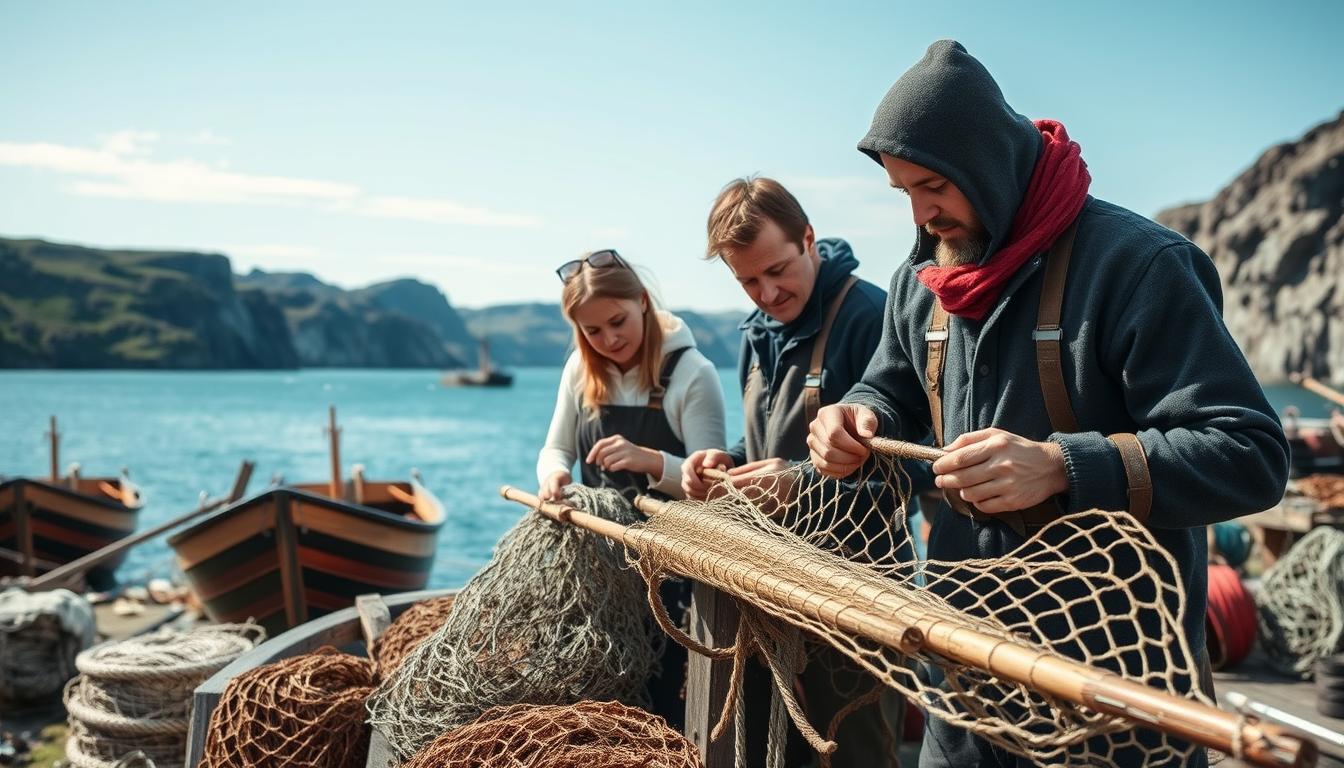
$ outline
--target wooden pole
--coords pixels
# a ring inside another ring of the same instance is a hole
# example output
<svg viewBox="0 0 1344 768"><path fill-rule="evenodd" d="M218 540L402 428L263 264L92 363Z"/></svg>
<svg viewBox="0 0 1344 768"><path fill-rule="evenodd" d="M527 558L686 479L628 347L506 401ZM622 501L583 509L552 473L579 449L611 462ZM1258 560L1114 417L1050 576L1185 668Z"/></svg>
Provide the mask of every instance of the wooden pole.
<svg viewBox="0 0 1344 768"><path fill-rule="evenodd" d="M48 434L50 441L50 478L52 483L59 482L59 434L57 428L57 417L51 414L49 422L49 429Z"/></svg>
<svg viewBox="0 0 1344 768"><path fill-rule="evenodd" d="M820 600L805 583L793 583L790 569L774 563L769 569L736 560L728 565L760 588L749 595L727 580L713 585L744 599L764 599L906 655L917 649L932 652L957 663L978 669L1045 694L1231 754L1239 744L1242 759L1260 766L1314 766L1318 752L1315 743L1272 725L1249 722L1242 717L1132 681L1049 652L1020 645L953 620L945 613L931 611L914 617L910 625L865 606L850 604L836 610L827 597ZM541 503L535 496L506 486L500 492L507 498L537 509L558 521L571 523L621 542L673 556L669 565L702 553L676 551L695 547L682 542L670 542L653 535L630 538L626 527L562 505ZM635 505L649 514L659 514L665 505L640 496ZM682 573L691 579L704 580L709 573Z"/></svg>
<svg viewBox="0 0 1344 768"><path fill-rule="evenodd" d="M329 421L328 432L330 439L331 477L329 492L330 498L337 499L343 498L343 491L341 478L339 445L340 441L340 430L337 425L335 405L330 405L329 410Z"/></svg>
<svg viewBox="0 0 1344 768"><path fill-rule="evenodd" d="M212 511L241 498L254 467L253 462L245 460L241 465L232 490L228 496L209 501L202 499L200 505L195 509L152 528L121 539L58 567L36 578L27 585L27 590L33 592L58 588L70 583L88 570L114 557L129 548L202 516Z"/></svg>
<svg viewBox="0 0 1344 768"><path fill-rule="evenodd" d="M1290 377L1293 382L1314 393L1340 406L1344 406L1344 394L1311 377L1300 374L1294 374Z"/></svg>
<svg viewBox="0 0 1344 768"><path fill-rule="evenodd" d="M907 458L933 462L947 454L945 450L931 446L880 437L873 437L868 442L869 447L873 452L898 458Z"/></svg>

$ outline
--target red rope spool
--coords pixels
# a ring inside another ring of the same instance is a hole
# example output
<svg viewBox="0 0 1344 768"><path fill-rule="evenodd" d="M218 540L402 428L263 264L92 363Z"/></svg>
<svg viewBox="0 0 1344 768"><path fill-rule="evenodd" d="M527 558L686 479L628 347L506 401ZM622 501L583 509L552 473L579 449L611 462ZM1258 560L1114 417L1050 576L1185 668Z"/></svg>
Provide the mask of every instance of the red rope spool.
<svg viewBox="0 0 1344 768"><path fill-rule="evenodd" d="M1257 615L1255 602L1245 588L1237 572L1231 567L1219 564L1209 564L1208 569L1208 602L1206 614L1206 641L1212 667L1216 670L1236 665L1249 654L1255 640Z"/></svg>

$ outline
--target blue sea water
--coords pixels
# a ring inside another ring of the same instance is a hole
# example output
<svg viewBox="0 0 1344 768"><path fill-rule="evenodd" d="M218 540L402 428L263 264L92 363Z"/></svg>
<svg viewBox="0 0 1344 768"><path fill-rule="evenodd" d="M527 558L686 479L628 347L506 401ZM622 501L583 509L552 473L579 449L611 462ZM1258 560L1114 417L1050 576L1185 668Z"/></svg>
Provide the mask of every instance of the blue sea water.
<svg viewBox="0 0 1344 768"><path fill-rule="evenodd" d="M139 525L144 529L195 508L201 490L213 497L227 493L243 458L257 462L249 492L259 491L276 473L293 482L325 482L331 474L326 426L328 405L336 406L341 435L342 472L361 462L370 480L406 480L414 467L444 504L446 515L431 587L458 587L489 560L495 542L519 517L522 508L498 496L501 483L536 490L535 462L553 411L560 368L518 369L512 389L441 388L435 371L312 369L272 372L0 371L0 476L46 476L50 467L46 434L50 414L59 418L61 472L77 461L84 476L113 475L126 466L147 499ZM173 557L164 537L135 547L118 574L123 581L136 582L173 572ZM742 418L735 371L722 370L731 441L740 437Z"/></svg>
<svg viewBox="0 0 1344 768"><path fill-rule="evenodd" d="M518 519L522 509L497 495L501 483L535 490L535 460L549 423L560 373L559 367L516 370L515 386L507 389L443 389L434 371L313 369L278 372L146 372L22 371L0 373L0 476L43 476L48 472L47 419L54 414L60 419L62 471L76 460L85 476L114 474L126 466L147 497L140 526L148 527L194 508L201 490L215 497L227 492L243 458L257 463L250 490L256 492L276 473L291 481L325 482L330 470L326 425L328 404L338 408L343 473L355 462L365 464L368 479L405 480L413 467L445 505L446 517L431 587L459 586L488 561L495 541ZM118 575L125 581L135 582L173 572L173 556L163 538L136 547ZM1295 404L1307 418L1328 415L1327 402L1294 386L1269 386L1265 390L1276 409ZM741 435L741 407L734 370L720 370L728 405L729 440Z"/></svg>

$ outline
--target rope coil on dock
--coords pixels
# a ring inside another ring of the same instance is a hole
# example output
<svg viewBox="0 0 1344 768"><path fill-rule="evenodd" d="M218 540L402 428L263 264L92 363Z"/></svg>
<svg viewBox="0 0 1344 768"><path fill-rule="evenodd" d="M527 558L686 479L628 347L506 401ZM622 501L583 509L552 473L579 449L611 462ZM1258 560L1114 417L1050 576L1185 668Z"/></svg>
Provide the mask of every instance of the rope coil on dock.
<svg viewBox="0 0 1344 768"><path fill-rule="evenodd" d="M162 768L182 765L187 731L189 726L193 691L201 682L256 645L265 636L262 627L251 623L207 626L184 632L166 628L142 637L104 643L81 653L75 663L81 674L67 685L64 699L70 719L70 736L66 746L67 757L76 768L110 768L139 750L150 763Z"/></svg>

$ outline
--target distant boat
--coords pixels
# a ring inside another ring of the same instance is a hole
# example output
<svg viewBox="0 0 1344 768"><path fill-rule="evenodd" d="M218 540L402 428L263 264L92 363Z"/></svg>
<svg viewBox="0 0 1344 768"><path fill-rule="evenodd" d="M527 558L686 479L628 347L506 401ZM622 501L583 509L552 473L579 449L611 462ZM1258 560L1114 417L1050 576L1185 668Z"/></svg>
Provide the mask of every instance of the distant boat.
<svg viewBox="0 0 1344 768"><path fill-rule="evenodd" d="M425 589L437 550L437 537L444 520L443 506L413 472L409 482L366 481L358 464L348 482L340 481L339 434L331 409L332 479L327 483L277 484L257 495L224 508L169 539L179 565L212 621L233 623L251 617L273 634L354 604L357 595L374 592L389 593Z"/></svg>
<svg viewBox="0 0 1344 768"><path fill-rule="evenodd" d="M123 468L120 477L80 477L78 464L72 464L64 476L59 475L59 434L54 415L50 420L51 468L49 478L9 478L0 483L0 576L37 576L132 534L143 503L140 491ZM89 572L87 578L95 589L112 585L114 572L124 559L124 552Z"/></svg>
<svg viewBox="0 0 1344 768"><path fill-rule="evenodd" d="M444 373L441 379L441 384L445 387L479 386L492 387L504 387L511 386L513 381L513 374L501 371L494 367L490 360L488 342L483 336L479 343L479 367L475 370L451 371Z"/></svg>

